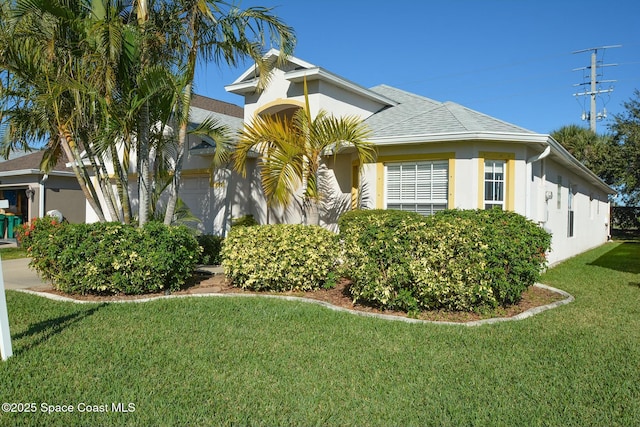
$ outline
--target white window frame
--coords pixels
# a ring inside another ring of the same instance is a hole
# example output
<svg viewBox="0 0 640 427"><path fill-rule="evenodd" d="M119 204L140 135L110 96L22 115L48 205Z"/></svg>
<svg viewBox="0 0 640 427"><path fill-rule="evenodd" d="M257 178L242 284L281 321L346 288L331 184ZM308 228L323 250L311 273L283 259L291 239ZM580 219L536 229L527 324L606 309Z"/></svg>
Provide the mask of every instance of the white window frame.
<svg viewBox="0 0 640 427"><path fill-rule="evenodd" d="M558 174L557 181L557 191L556 189L557 195L557 202L556 206L559 211L562 207L562 176Z"/></svg>
<svg viewBox="0 0 640 427"><path fill-rule="evenodd" d="M505 160L489 159L484 159L483 204L484 210L498 207L505 211L506 201L507 161ZM502 171L501 176L499 178L496 166L497 164L501 164ZM491 185L491 198L487 198L487 185ZM491 178L486 177L488 173L492 174Z"/></svg>
<svg viewBox="0 0 640 427"><path fill-rule="evenodd" d="M429 215L448 208L449 160L425 160L410 162L390 162L385 164L385 208L412 211L425 215ZM398 179L397 183L390 182L396 175Z"/></svg>

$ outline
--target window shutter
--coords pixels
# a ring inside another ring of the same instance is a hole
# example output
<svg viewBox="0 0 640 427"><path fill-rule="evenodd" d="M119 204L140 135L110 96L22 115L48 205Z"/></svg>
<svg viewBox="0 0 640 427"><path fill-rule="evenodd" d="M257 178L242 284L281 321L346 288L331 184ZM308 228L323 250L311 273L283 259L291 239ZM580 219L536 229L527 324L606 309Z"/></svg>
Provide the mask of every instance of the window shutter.
<svg viewBox="0 0 640 427"><path fill-rule="evenodd" d="M391 200L400 200L400 193L401 181L400 177L401 173L401 165L389 165L387 168L387 198Z"/></svg>
<svg viewBox="0 0 640 427"><path fill-rule="evenodd" d="M448 162L434 162L433 167L433 173L432 180L433 184L432 201L440 203L446 203L448 195Z"/></svg>
<svg viewBox="0 0 640 427"><path fill-rule="evenodd" d="M386 166L386 196L387 208L412 211L425 215L429 215L447 208L448 204L448 161L428 161L412 163L394 163Z"/></svg>

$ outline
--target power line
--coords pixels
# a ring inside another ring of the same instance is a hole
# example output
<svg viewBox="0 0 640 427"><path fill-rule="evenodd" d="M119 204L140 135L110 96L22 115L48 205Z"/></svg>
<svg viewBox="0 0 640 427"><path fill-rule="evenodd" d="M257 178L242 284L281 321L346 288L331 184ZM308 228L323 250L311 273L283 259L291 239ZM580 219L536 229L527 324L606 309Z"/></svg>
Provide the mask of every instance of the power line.
<svg viewBox="0 0 640 427"><path fill-rule="evenodd" d="M589 80L573 85L577 87L589 85L589 89L573 94L575 96L590 96L591 100L589 113L586 113L583 108L582 118L590 120L590 128L595 134L596 130L596 121L606 118L606 108L601 112L597 114L596 105L596 97L601 94L613 92L613 85L606 89L602 89L599 85L603 83L613 83L617 80L611 80L599 79L604 73L598 73L601 68L611 66L615 66L619 64L604 64L603 60L599 61L597 59L598 50L602 51L602 57L604 57L604 51L609 48L618 48L622 45L612 45L608 46L597 47L579 50L572 53L575 54L587 52L591 52L591 61L589 66L574 69L573 71L589 71ZM584 73L582 78L586 80L587 77Z"/></svg>

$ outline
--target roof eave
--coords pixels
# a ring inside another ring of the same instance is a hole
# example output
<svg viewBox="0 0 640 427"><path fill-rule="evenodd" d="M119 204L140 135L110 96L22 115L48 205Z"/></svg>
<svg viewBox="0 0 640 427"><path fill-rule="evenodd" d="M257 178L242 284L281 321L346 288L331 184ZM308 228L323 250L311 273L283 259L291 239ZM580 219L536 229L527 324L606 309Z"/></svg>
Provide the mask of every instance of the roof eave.
<svg viewBox="0 0 640 427"><path fill-rule="evenodd" d="M548 135L544 135L547 137L547 144L551 146L552 153L559 157L564 164L593 183L600 187L608 194L612 195L617 194L617 191L612 188L592 171L579 161L572 155L559 143L552 137Z"/></svg>
<svg viewBox="0 0 640 427"><path fill-rule="evenodd" d="M536 143L545 146L550 145L553 153L561 162L578 174L607 193L612 195L618 193L599 177L573 156L549 135L532 133L490 132L455 132L453 133L444 133L420 135L410 135L399 137L390 137L372 138L370 141L377 146L384 146L404 144L443 143L457 141L497 141L511 143Z"/></svg>
<svg viewBox="0 0 640 427"><path fill-rule="evenodd" d="M253 80L236 83L231 84L224 87L225 91L239 95L243 95L248 93L252 93L256 91L258 87L258 79L251 79Z"/></svg>
<svg viewBox="0 0 640 427"><path fill-rule="evenodd" d="M336 86L358 94L373 101L389 106L394 106L398 105L398 102L365 88L357 84L332 73L320 67L317 67L309 69L295 70L285 73L285 78L290 81L296 83L302 82L305 78L309 81L319 80L328 82Z"/></svg>
<svg viewBox="0 0 640 427"><path fill-rule="evenodd" d="M423 134L409 135L398 137L384 137L372 138L370 141L379 146L403 144L415 144L441 142L463 141L495 141L521 143L546 143L547 135L543 135L531 133L494 132L472 131L466 131L464 132L454 132Z"/></svg>
<svg viewBox="0 0 640 427"><path fill-rule="evenodd" d="M75 177L75 173L67 171L52 171L47 173L42 171L38 169L21 169L23 170L4 171L0 171L0 177L20 176L31 175L39 175L60 176L66 176Z"/></svg>

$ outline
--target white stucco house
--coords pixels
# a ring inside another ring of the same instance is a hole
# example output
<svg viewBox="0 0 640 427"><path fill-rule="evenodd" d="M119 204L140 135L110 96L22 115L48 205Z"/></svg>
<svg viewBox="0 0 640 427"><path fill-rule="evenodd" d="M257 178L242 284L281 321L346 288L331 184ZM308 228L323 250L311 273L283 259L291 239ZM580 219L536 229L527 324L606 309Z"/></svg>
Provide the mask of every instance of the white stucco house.
<svg viewBox="0 0 640 427"><path fill-rule="evenodd" d="M609 236L609 197L614 191L570 154L551 136L530 131L451 102L441 102L385 85L366 88L298 58L289 57L286 65L276 68L266 89L258 90L256 68L250 67L225 89L242 97L243 115L237 109L219 109L224 104L210 105L194 102L192 121L197 122L212 114L229 125L238 128L258 115L290 114L304 104L303 81L306 77L312 115L323 109L336 116L353 115L360 116L372 132L371 140L377 148L377 160L360 166L352 152L328 153L322 173L326 179L324 208L321 212L321 225L335 229L338 216L355 207L411 210L426 214L449 208L466 209L500 208L517 212L529 218L552 233L552 249L548 259L554 263L606 242ZM210 185L208 168L215 145L211 142L191 137L183 174L183 185L179 194L195 215L202 219L201 232L226 234L232 218L251 215L260 222L303 222L301 206L295 204L287 210L267 210L255 159L249 162L247 178L243 179L230 169L220 170ZM266 56L275 61L280 52L272 49Z"/></svg>

